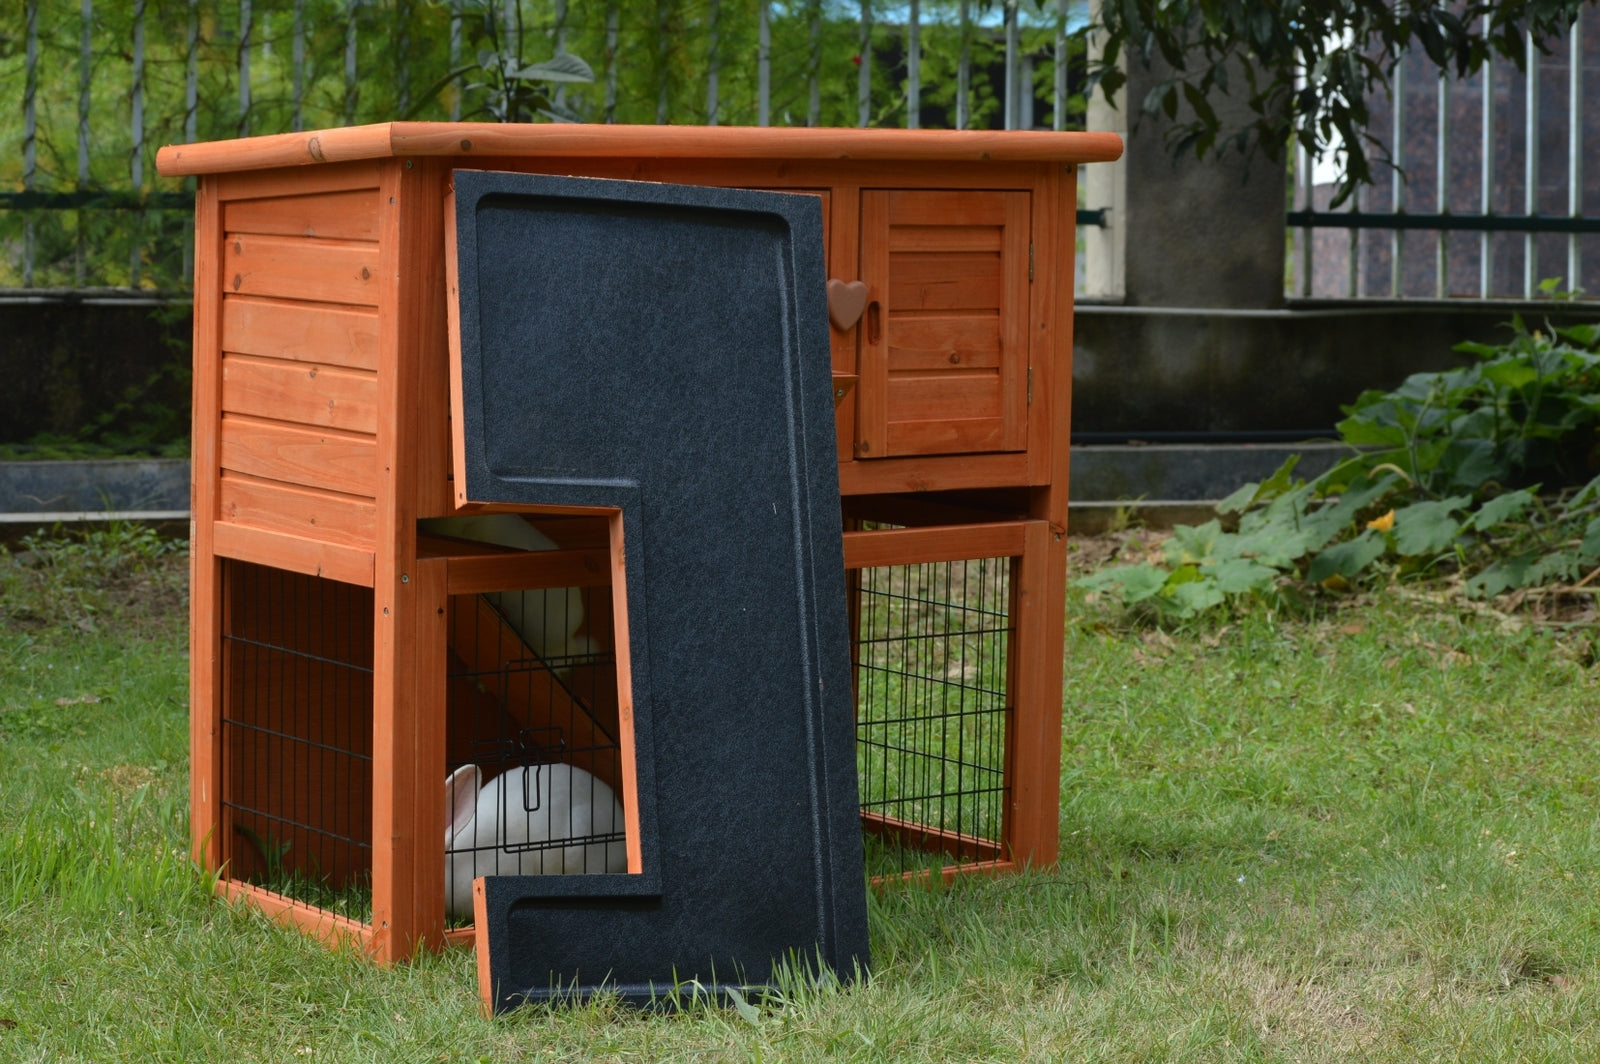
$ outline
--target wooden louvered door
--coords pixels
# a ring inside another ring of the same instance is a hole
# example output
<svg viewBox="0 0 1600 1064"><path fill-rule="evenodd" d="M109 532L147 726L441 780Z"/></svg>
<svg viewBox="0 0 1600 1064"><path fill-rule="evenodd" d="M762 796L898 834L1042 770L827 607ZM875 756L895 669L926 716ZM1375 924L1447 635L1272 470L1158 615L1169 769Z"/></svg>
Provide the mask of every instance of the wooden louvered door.
<svg viewBox="0 0 1600 1064"><path fill-rule="evenodd" d="M1017 451L1026 449L1028 400L1029 226L1030 194L1024 191L863 190L861 194L861 278L869 287L869 304L860 329L860 390L856 453L859 458Z"/></svg>

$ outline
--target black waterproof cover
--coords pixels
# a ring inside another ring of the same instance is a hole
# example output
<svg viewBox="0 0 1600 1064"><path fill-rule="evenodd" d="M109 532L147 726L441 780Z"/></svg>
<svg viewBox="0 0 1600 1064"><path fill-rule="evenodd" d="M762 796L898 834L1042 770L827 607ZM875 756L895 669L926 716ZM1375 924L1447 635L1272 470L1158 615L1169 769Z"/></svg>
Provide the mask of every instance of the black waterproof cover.
<svg viewBox="0 0 1600 1064"><path fill-rule="evenodd" d="M611 989L633 1002L657 1001L694 982L712 992L771 985L779 962L851 979L868 959L820 204L803 195L462 170L454 173L461 405L466 495L472 502L621 508L643 874L489 877L485 882L487 957L494 1007Z"/></svg>

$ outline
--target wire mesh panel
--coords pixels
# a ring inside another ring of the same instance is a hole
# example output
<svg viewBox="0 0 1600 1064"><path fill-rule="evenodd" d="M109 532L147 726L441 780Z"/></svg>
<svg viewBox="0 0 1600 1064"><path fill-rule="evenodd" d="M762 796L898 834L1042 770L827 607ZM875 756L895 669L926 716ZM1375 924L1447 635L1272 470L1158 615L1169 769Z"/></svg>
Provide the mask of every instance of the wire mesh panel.
<svg viewBox="0 0 1600 1064"><path fill-rule="evenodd" d="M1011 628L1011 558L989 558L858 569L852 583L859 784L869 872L878 877L938 866L1001 859L1008 789L1006 774L1008 725L1011 717L1008 677Z"/></svg>
<svg viewBox="0 0 1600 1064"><path fill-rule="evenodd" d="M472 880L478 876L626 872L627 862L615 655L587 633L609 629L609 589L560 589L453 596L450 603L446 771L446 909L452 920L470 918Z"/></svg>
<svg viewBox="0 0 1600 1064"><path fill-rule="evenodd" d="M227 876L363 921L370 917L372 794L373 595L371 589L229 560L223 565L222 684L222 855Z"/></svg>

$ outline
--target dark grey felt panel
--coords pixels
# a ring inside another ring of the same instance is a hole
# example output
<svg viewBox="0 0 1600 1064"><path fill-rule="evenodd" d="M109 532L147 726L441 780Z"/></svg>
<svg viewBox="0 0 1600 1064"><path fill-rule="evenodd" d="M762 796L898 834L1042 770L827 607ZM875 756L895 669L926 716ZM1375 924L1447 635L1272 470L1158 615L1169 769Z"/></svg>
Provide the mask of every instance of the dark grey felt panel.
<svg viewBox="0 0 1600 1064"><path fill-rule="evenodd" d="M606 984L639 1001L679 980L764 985L775 963L793 955L849 978L867 959L865 891L858 812L820 206L811 196L457 170L455 181L467 495L477 502L618 507L623 510L644 876L494 877L487 882L489 955L498 1006Z"/></svg>

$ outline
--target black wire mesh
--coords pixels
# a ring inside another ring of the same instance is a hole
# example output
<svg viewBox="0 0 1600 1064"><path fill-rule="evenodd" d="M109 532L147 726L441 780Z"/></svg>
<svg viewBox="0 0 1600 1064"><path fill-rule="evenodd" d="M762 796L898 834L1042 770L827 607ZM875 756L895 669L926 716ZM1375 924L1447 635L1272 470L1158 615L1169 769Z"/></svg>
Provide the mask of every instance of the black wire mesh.
<svg viewBox="0 0 1600 1064"><path fill-rule="evenodd" d="M363 921L370 919L372 791L373 599L371 589L230 560L222 568L222 840L225 875Z"/></svg>
<svg viewBox="0 0 1600 1064"><path fill-rule="evenodd" d="M1000 858L1008 787L1006 776L1007 729L1011 714L1008 692L1008 652L1011 628L1011 558L990 558L863 569L852 573L851 592L854 602L858 772L869 874L880 876Z"/></svg>
<svg viewBox="0 0 1600 1064"><path fill-rule="evenodd" d="M626 872L626 837L621 798L621 769L615 655L582 633L585 597L598 601L610 594L586 596L576 588L454 597L451 602L446 794L446 912L454 921L471 917L471 880L480 875Z"/></svg>

